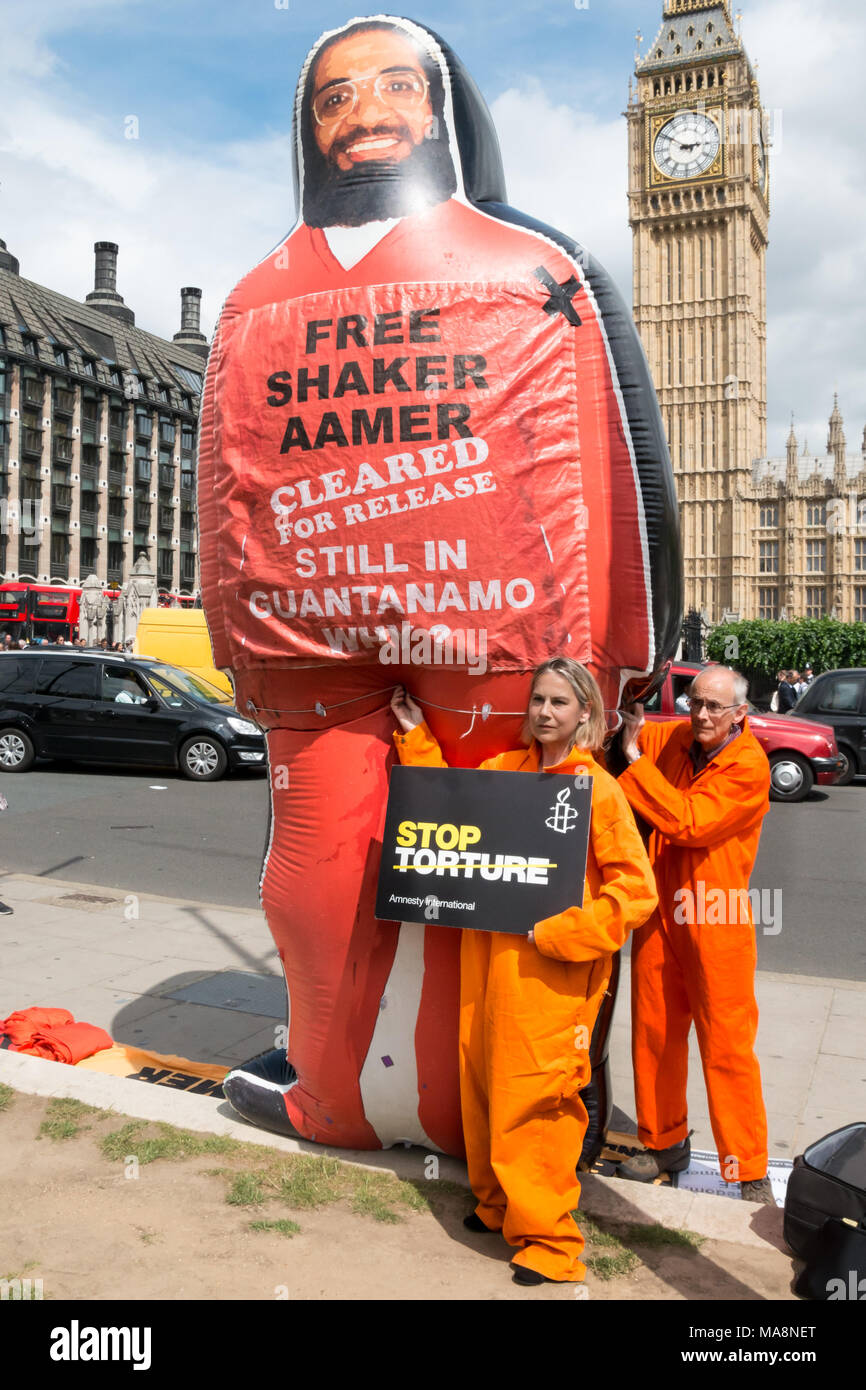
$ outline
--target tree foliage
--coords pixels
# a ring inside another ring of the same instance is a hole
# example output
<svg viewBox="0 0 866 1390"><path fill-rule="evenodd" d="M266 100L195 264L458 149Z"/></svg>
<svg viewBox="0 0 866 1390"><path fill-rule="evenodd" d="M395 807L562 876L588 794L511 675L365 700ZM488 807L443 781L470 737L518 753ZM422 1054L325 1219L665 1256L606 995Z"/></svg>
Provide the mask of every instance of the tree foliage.
<svg viewBox="0 0 866 1390"><path fill-rule="evenodd" d="M810 663L816 676L826 670L866 666L866 622L848 623L829 618L785 621L756 620L721 624L714 628L707 640L707 655L710 660L733 666L748 676L762 676L774 679L779 669L794 669L802 673L805 663Z"/></svg>

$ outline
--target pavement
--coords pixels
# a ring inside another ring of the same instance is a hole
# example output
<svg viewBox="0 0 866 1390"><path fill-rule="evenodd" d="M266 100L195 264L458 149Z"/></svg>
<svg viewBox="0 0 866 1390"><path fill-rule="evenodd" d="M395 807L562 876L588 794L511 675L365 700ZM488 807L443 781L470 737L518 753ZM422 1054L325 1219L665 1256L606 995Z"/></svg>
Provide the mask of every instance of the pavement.
<svg viewBox="0 0 866 1390"><path fill-rule="evenodd" d="M103 1027L119 1043L229 1067L274 1046L285 1023L285 992L274 945L261 912L0 871L0 897L15 913L0 917L0 1017L33 1005L66 1007L78 1019ZM756 976L760 1023L757 1046L768 1113L771 1158L790 1159L822 1134L866 1116L866 983L761 972ZM226 1102L0 1051L0 1080L32 1094L67 1095L130 1115L221 1133L290 1151L323 1150L318 1146L265 1134L239 1121ZM628 1184L629 1219L686 1227L702 1234L749 1245L774 1246L790 1270L781 1235L781 1212L700 1193ZM634 1108L629 1043L628 963L625 959L610 1047L616 1129L628 1131ZM699 1056L692 1036L689 1105L693 1149L713 1149ZM602 1216L625 1201L621 1181L590 1176L583 1182L586 1209ZM420 1151L357 1154L334 1150L344 1160L409 1175L418 1164ZM466 1183L465 1165L445 1159L441 1176Z"/></svg>

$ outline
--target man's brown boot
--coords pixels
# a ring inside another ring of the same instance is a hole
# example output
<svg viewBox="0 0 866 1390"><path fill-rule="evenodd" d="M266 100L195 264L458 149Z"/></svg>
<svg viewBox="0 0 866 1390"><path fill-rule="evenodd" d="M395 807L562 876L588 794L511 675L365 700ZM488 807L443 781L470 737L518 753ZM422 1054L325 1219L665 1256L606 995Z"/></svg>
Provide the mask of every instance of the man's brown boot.
<svg viewBox="0 0 866 1390"><path fill-rule="evenodd" d="M768 1175L758 1180L740 1182L741 1199L756 1203L773 1206L777 1205Z"/></svg>
<svg viewBox="0 0 866 1390"><path fill-rule="evenodd" d="M617 1166L616 1171L617 1176L630 1180L644 1183L653 1181L664 1172L672 1173L685 1171L689 1167L690 1159L690 1141L688 1136L684 1141L661 1150L645 1149Z"/></svg>

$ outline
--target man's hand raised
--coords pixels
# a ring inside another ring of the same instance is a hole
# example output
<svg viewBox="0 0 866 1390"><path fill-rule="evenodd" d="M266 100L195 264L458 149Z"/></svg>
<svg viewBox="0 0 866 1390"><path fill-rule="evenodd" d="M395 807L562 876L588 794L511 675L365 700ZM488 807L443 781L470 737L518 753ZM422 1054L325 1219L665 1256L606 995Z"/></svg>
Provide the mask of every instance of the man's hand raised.
<svg viewBox="0 0 866 1390"><path fill-rule="evenodd" d="M637 741L644 722L643 704L635 703L622 711L623 726L621 742L623 755L629 764L633 763L641 754Z"/></svg>
<svg viewBox="0 0 866 1390"><path fill-rule="evenodd" d="M402 731L407 733L422 723L424 717L421 709L408 693L404 686L396 686L391 701L391 709Z"/></svg>

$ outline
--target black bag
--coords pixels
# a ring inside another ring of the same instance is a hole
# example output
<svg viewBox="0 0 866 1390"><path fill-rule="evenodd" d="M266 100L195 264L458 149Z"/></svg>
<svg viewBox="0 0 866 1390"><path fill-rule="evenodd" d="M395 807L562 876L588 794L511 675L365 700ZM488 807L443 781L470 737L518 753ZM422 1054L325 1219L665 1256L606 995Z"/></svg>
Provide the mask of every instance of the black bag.
<svg viewBox="0 0 866 1390"><path fill-rule="evenodd" d="M794 1285L794 1291L798 1296L819 1301L866 1301L866 1220L857 1227L853 1221L830 1218L812 1236L809 1243L806 1266L799 1275Z"/></svg>
<svg viewBox="0 0 866 1390"><path fill-rule="evenodd" d="M866 1122L858 1122L834 1131L808 1147L803 1154L796 1157L787 1187L784 1214L784 1239L793 1252L804 1259L814 1252L812 1239L830 1218L847 1219L858 1225L866 1218Z"/></svg>

